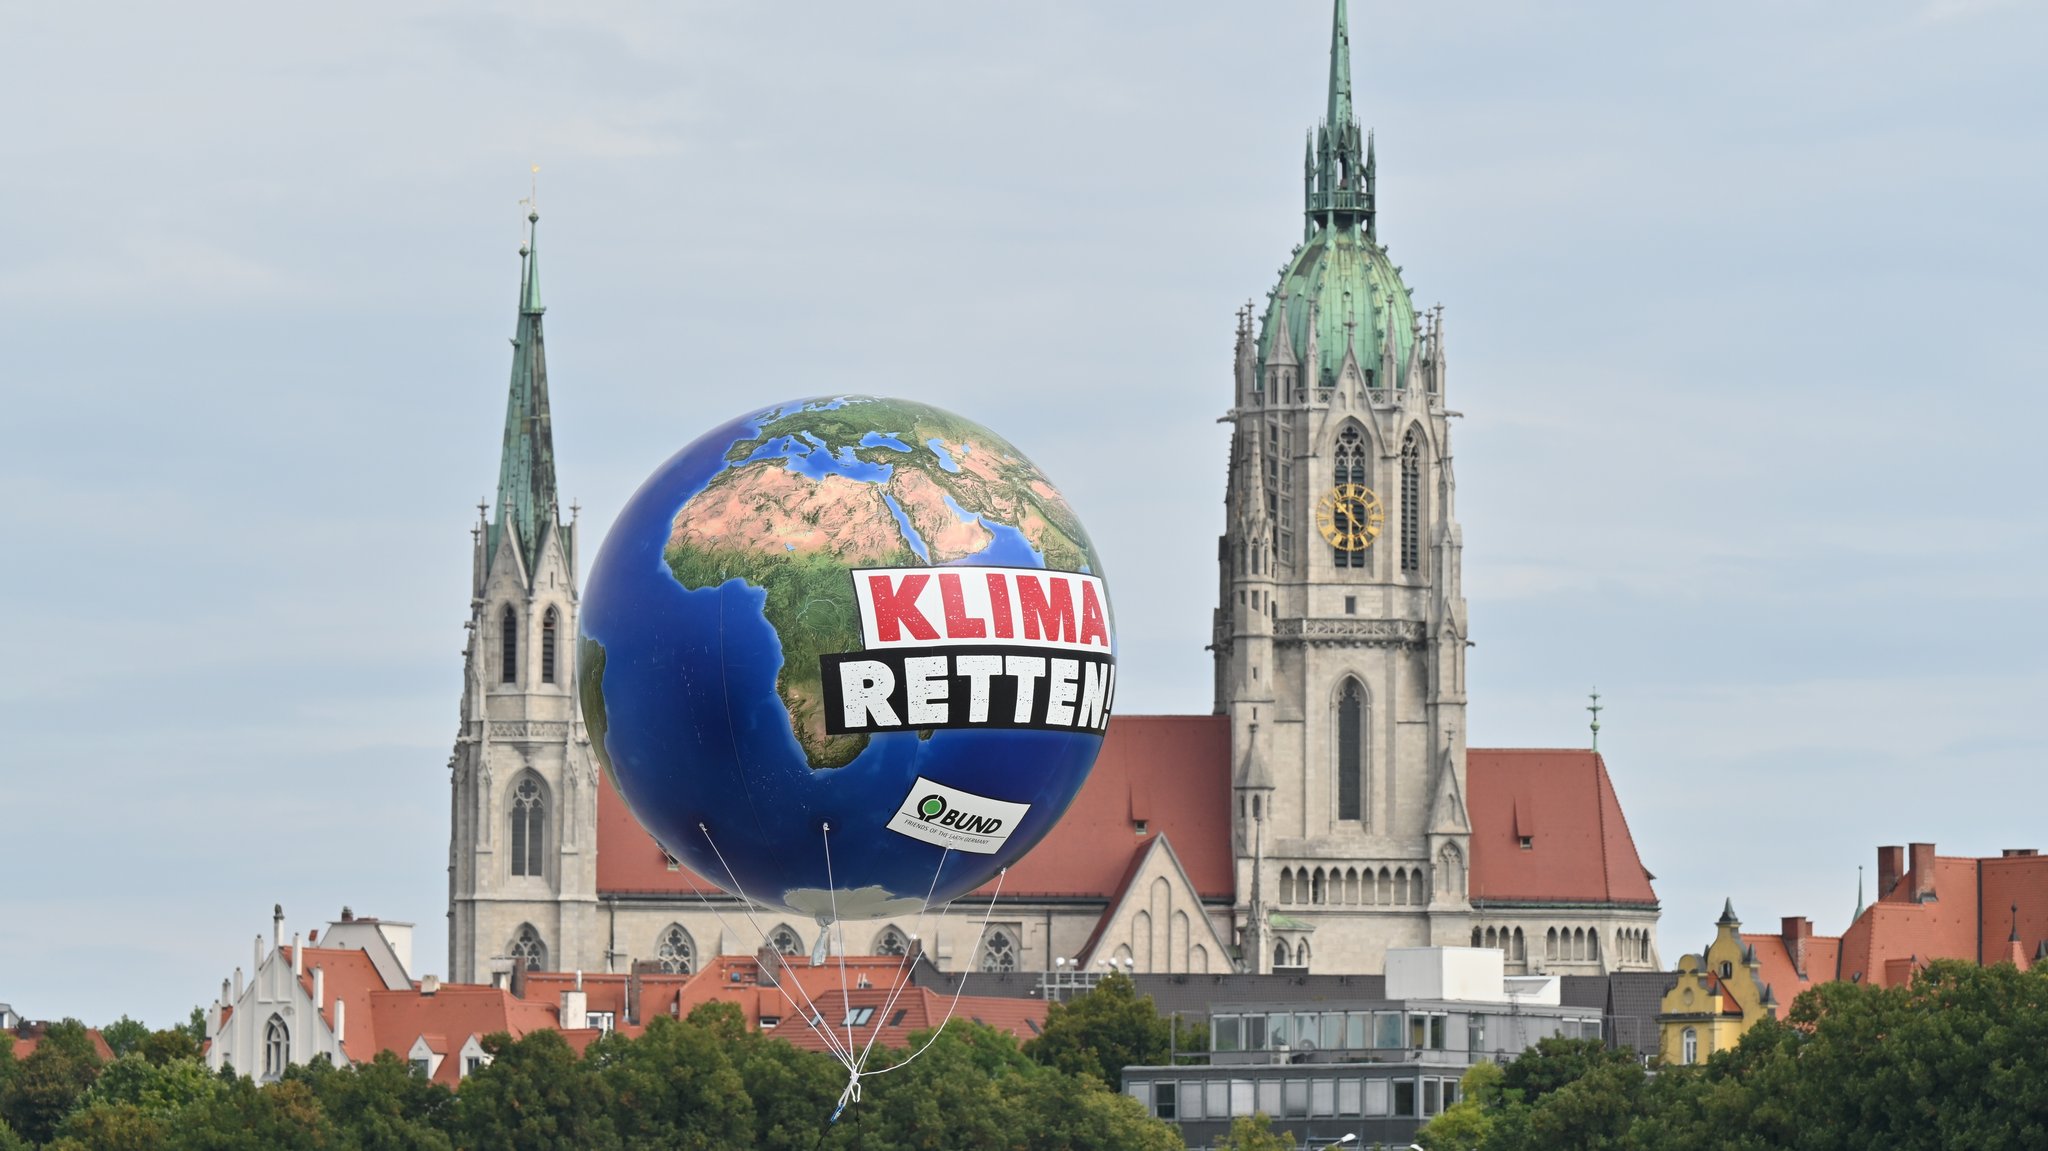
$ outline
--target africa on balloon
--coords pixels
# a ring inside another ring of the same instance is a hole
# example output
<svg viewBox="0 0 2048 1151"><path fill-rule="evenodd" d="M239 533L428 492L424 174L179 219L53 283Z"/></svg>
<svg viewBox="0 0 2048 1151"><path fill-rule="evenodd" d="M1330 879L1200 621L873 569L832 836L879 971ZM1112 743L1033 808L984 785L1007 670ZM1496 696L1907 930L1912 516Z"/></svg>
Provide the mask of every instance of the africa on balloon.
<svg viewBox="0 0 2048 1151"><path fill-rule="evenodd" d="M581 613L580 700L600 759L632 811L664 848L698 874L748 902L790 909L826 921L921 912L979 888L1040 841L1071 802L1095 761L1115 698L1114 624L1099 560L1080 522L1057 488L1015 446L982 426L927 404L850 396L789 402L744 416L704 435L657 468L625 505L592 566Z"/></svg>

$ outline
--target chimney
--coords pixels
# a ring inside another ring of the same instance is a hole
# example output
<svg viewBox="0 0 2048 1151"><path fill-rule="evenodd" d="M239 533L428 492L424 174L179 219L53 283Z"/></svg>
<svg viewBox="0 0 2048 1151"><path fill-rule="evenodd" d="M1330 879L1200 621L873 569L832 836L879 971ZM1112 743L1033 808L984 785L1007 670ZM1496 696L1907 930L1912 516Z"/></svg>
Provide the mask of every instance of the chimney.
<svg viewBox="0 0 2048 1151"><path fill-rule="evenodd" d="M1877 877L1878 897L1881 900L1889 896L1905 872L1905 848L1896 845L1878 847Z"/></svg>
<svg viewBox="0 0 2048 1151"><path fill-rule="evenodd" d="M352 910L349 906L345 905L341 910L340 921L344 923L352 922L354 919L354 914Z"/></svg>
<svg viewBox="0 0 2048 1151"><path fill-rule="evenodd" d="M333 1027L337 1044L343 1044L346 1039L346 1001L338 997L334 1005L333 1020Z"/></svg>
<svg viewBox="0 0 2048 1151"><path fill-rule="evenodd" d="M757 950L757 980L761 986L777 986L783 959L781 952L771 944L763 944Z"/></svg>
<svg viewBox="0 0 2048 1151"><path fill-rule="evenodd" d="M1807 978L1808 942L1813 934L1812 924L1805 916L1781 918L1781 937L1789 955L1796 973L1802 978Z"/></svg>
<svg viewBox="0 0 2048 1151"><path fill-rule="evenodd" d="M510 974L510 992L513 997L523 1000L526 996L528 967L526 962L522 958L515 957Z"/></svg>
<svg viewBox="0 0 2048 1151"><path fill-rule="evenodd" d="M576 972L575 986L562 992L558 1023L561 1030L581 1030L589 1027L587 1000L587 994L583 988L582 973L580 969Z"/></svg>
<svg viewBox="0 0 2048 1151"><path fill-rule="evenodd" d="M299 937L296 932L292 938L292 944L294 952L293 959L293 975L295 979L304 974L303 951Z"/></svg>
<svg viewBox="0 0 2048 1151"><path fill-rule="evenodd" d="M635 961L629 968L625 999L626 1022L636 1026L640 1024L643 992L642 971L651 961Z"/></svg>
<svg viewBox="0 0 2048 1151"><path fill-rule="evenodd" d="M326 1006L323 966L314 966L313 971L313 988L312 993L315 1003L316 1011L323 1011Z"/></svg>
<svg viewBox="0 0 2048 1151"><path fill-rule="evenodd" d="M306 941L309 947L317 944L318 934L317 929L309 929L306 935Z"/></svg>
<svg viewBox="0 0 2048 1151"><path fill-rule="evenodd" d="M282 928L284 917L281 904L274 904L273 915L273 927L272 944L273 948L282 944Z"/></svg>
<svg viewBox="0 0 2048 1151"><path fill-rule="evenodd" d="M1911 874L1914 881L1912 894L1915 902L1928 902L1936 899L1935 884L1935 845L1931 843L1914 843L1909 846Z"/></svg>
<svg viewBox="0 0 2048 1151"><path fill-rule="evenodd" d="M422 996L433 996L437 994L440 988L440 981L437 975L430 974L422 976L419 986L419 991Z"/></svg>

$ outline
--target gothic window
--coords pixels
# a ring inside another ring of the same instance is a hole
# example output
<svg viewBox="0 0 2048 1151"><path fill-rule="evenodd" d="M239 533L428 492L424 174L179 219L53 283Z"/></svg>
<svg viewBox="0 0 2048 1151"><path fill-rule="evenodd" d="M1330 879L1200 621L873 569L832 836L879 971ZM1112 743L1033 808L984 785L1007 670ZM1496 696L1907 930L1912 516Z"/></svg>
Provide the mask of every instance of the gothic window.
<svg viewBox="0 0 2048 1151"><path fill-rule="evenodd" d="M514 608L509 604L503 607L500 618L501 683L517 683L518 651L518 620Z"/></svg>
<svg viewBox="0 0 2048 1151"><path fill-rule="evenodd" d="M1313 904L1321 904L1325 902L1325 874L1323 868L1316 868L1311 877L1309 902Z"/></svg>
<svg viewBox="0 0 2048 1151"><path fill-rule="evenodd" d="M1345 902L1349 904L1356 904L1360 903L1359 882L1359 876L1356 868L1348 868L1345 875Z"/></svg>
<svg viewBox="0 0 2048 1151"><path fill-rule="evenodd" d="M1559 958L1559 947L1558 932L1554 927L1547 931L1545 947L1545 960L1554 960Z"/></svg>
<svg viewBox="0 0 2048 1151"><path fill-rule="evenodd" d="M1018 959L1013 941L1004 930L995 930L990 933L983 946L979 964L981 971L994 973L1016 971L1018 966Z"/></svg>
<svg viewBox="0 0 2048 1151"><path fill-rule="evenodd" d="M795 931L786 925L780 925L769 934L769 943L780 955L795 956L803 953L802 941Z"/></svg>
<svg viewBox="0 0 2048 1151"><path fill-rule="evenodd" d="M1354 678L1347 678L1340 689L1337 711L1337 815L1340 820L1360 820L1363 816L1363 796L1365 784L1364 761L1366 706L1363 686Z"/></svg>
<svg viewBox="0 0 2048 1151"><path fill-rule="evenodd" d="M656 958L663 972L671 974L690 974L694 972L694 943L688 932L680 924L672 924L662 934L658 942Z"/></svg>
<svg viewBox="0 0 2048 1151"><path fill-rule="evenodd" d="M1410 903L1409 886L1409 872L1404 868L1395 870L1393 894L1393 903L1397 905L1404 905Z"/></svg>
<svg viewBox="0 0 2048 1151"><path fill-rule="evenodd" d="M1368 486L1367 443L1356 423L1346 425L1339 435L1334 453L1334 483L1339 486L1350 484ZM1368 567L1369 546L1355 550L1333 548L1335 566L1361 568Z"/></svg>
<svg viewBox="0 0 2048 1151"><path fill-rule="evenodd" d="M1377 895L1374 902L1379 905L1388 905L1393 903L1391 874L1387 868L1383 867L1378 871L1377 888Z"/></svg>
<svg viewBox="0 0 2048 1151"><path fill-rule="evenodd" d="M546 837L546 799L538 780L530 774L521 779L514 791L511 810L511 874L515 876L530 876L539 877L544 875L544 848Z"/></svg>
<svg viewBox="0 0 2048 1151"><path fill-rule="evenodd" d="M1475 927L1472 931L1472 939L1471 946L1476 949L1486 945L1482 943L1482 932L1480 928Z"/></svg>
<svg viewBox="0 0 2048 1151"><path fill-rule="evenodd" d="M1596 961L1601 958L1600 940L1596 930L1587 932L1588 959Z"/></svg>
<svg viewBox="0 0 2048 1151"><path fill-rule="evenodd" d="M1446 899L1456 899L1463 896L1463 871L1461 854L1454 845L1446 844L1440 853L1437 874L1440 895Z"/></svg>
<svg viewBox="0 0 2048 1151"><path fill-rule="evenodd" d="M1275 558L1278 562L1292 564L1293 524L1292 445L1291 430L1276 420L1268 423L1266 433L1265 495L1269 519L1274 529Z"/></svg>
<svg viewBox="0 0 2048 1151"><path fill-rule="evenodd" d="M1415 429L1411 428L1404 438L1401 455L1400 525L1401 539L1401 570L1412 574L1420 570L1421 551L1420 547L1421 445Z"/></svg>
<svg viewBox="0 0 2048 1151"><path fill-rule="evenodd" d="M874 944L875 955L903 957L908 953L908 943L904 935L893 924L884 929Z"/></svg>
<svg viewBox="0 0 2048 1151"><path fill-rule="evenodd" d="M281 1016L272 1015L265 1026L263 1065L263 1077L267 1080L274 1080L282 1076L289 1063L289 1031Z"/></svg>
<svg viewBox="0 0 2048 1151"><path fill-rule="evenodd" d="M1295 958L1296 966L1305 969L1309 967L1310 963L1309 946L1305 940L1301 940L1296 947Z"/></svg>
<svg viewBox="0 0 2048 1151"><path fill-rule="evenodd" d="M1275 944L1273 965L1277 969L1289 966L1291 957L1289 949L1283 941Z"/></svg>
<svg viewBox="0 0 2048 1151"><path fill-rule="evenodd" d="M516 966L531 971L547 970L547 950L535 928L527 924L520 927L507 953Z"/></svg>
<svg viewBox="0 0 2048 1151"><path fill-rule="evenodd" d="M1513 930L1511 958L1518 961L1526 961L1527 956L1525 939L1521 928L1517 927Z"/></svg>
<svg viewBox="0 0 2048 1151"><path fill-rule="evenodd" d="M556 667L557 651L558 617L557 610L551 606L545 613L542 631L542 682L550 684L557 683Z"/></svg>
<svg viewBox="0 0 2048 1151"><path fill-rule="evenodd" d="M1293 903L1294 899L1294 880L1292 868L1283 868L1280 874L1280 892L1279 901L1283 904Z"/></svg>

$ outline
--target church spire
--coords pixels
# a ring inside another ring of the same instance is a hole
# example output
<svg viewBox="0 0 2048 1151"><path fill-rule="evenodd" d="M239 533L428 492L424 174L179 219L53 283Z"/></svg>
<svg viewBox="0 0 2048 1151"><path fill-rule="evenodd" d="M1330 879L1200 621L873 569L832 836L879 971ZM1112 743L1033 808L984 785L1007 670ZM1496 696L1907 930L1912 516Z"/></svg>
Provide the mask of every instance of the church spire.
<svg viewBox="0 0 2048 1151"><path fill-rule="evenodd" d="M1326 120L1334 135L1352 120L1350 60L1347 13L1345 0L1335 0L1331 49L1328 101Z"/></svg>
<svg viewBox="0 0 2048 1151"><path fill-rule="evenodd" d="M509 524L530 572L537 561L543 535L556 519L557 493L547 386L537 254L537 211L528 212L529 242L521 248L522 276L496 508L490 536L493 549Z"/></svg>
<svg viewBox="0 0 2048 1151"><path fill-rule="evenodd" d="M1369 238L1374 233L1373 174L1370 145L1362 133L1354 113L1346 0L1334 0L1326 116L1316 135L1315 187L1309 198L1310 221L1327 226L1363 224Z"/></svg>

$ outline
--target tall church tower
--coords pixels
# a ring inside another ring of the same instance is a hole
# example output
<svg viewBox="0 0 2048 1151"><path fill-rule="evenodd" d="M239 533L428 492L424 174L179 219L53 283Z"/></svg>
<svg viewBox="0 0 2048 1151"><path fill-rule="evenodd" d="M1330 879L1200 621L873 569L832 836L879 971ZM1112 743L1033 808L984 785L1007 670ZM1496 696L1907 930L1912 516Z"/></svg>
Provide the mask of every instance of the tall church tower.
<svg viewBox="0 0 2048 1151"><path fill-rule="evenodd" d="M529 213L529 242L520 251L523 262L511 379L495 508L474 525L472 594L459 732L450 762L452 781L449 931L450 979L463 982L486 981L516 964L541 971L599 965L602 957L596 926L597 771L575 696L578 605L576 523L560 520L547 389L535 213Z"/></svg>
<svg viewBox="0 0 2048 1151"><path fill-rule="evenodd" d="M1232 442L1214 638L1217 712L1232 717L1237 926L1245 970L1377 971L1389 946L1468 944L1470 828L1465 806L1465 606L1460 587L1461 535L1455 519L1441 309L1420 314L1376 233L1374 146L1353 115L1346 3L1335 0L1325 120L1309 135L1304 170L1305 231L1256 326L1249 305L1237 318Z"/></svg>

